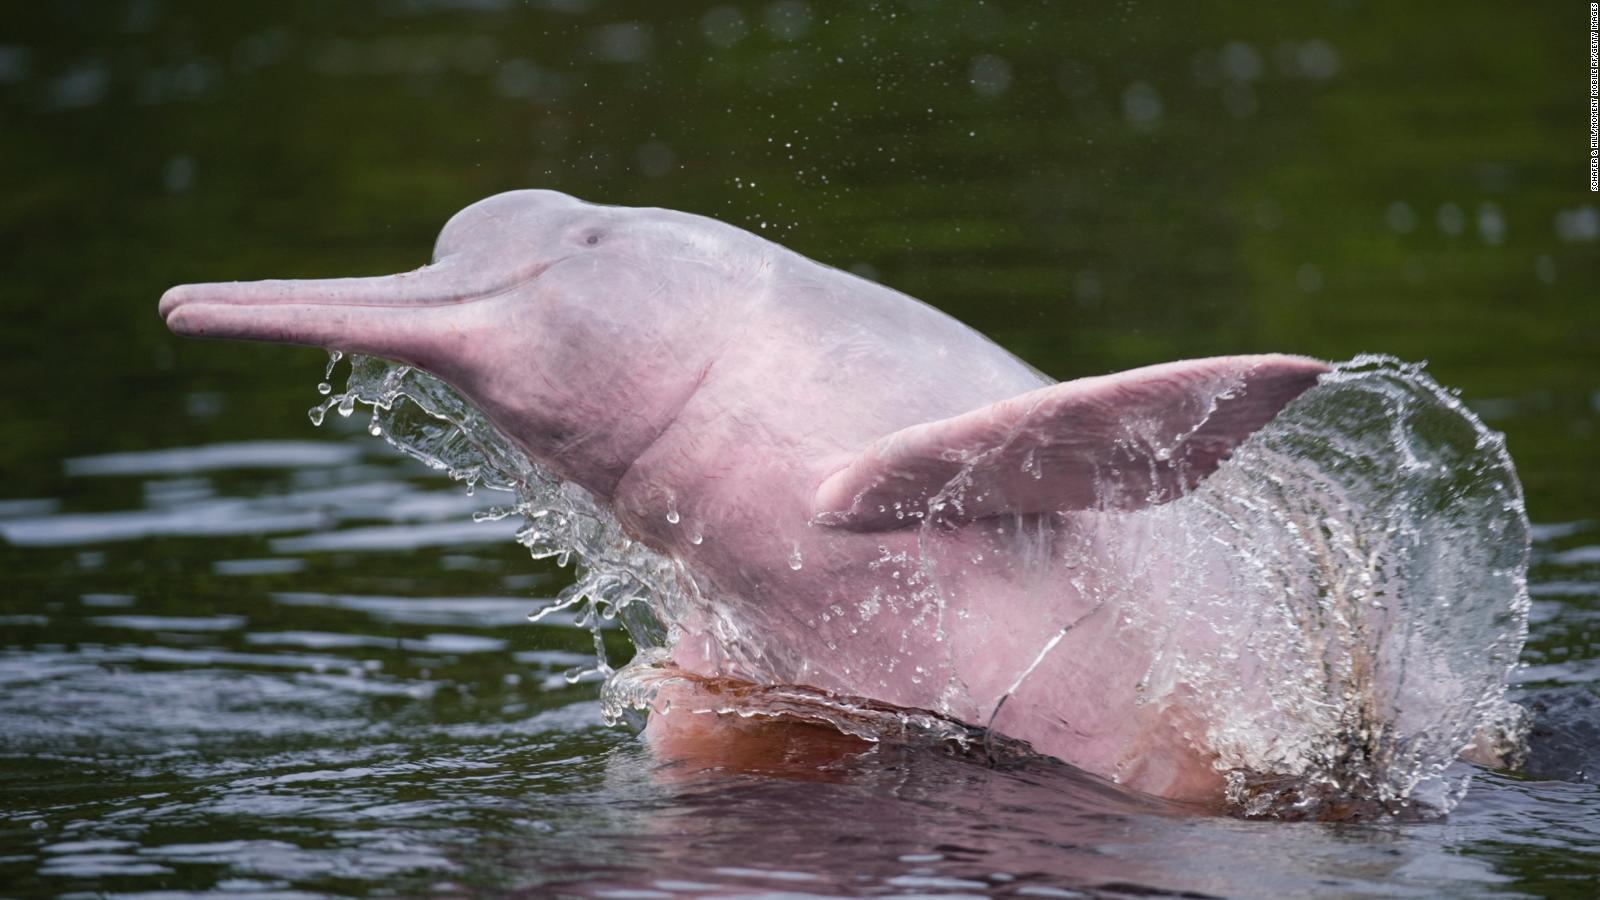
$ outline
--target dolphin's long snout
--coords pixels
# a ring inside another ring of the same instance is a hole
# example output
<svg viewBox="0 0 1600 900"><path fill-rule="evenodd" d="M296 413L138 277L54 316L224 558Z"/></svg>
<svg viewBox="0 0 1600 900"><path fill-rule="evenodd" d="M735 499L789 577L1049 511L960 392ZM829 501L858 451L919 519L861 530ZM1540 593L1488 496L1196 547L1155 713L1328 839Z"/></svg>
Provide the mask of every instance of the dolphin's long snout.
<svg viewBox="0 0 1600 900"><path fill-rule="evenodd" d="M169 289L157 307L170 330L181 336L299 344L369 353L414 362L430 341L461 328L465 321L458 311L466 303L493 296L537 278L550 264L535 262L507 266L502 260L486 261L463 255L450 257L411 272L372 277L187 284Z"/></svg>
<svg viewBox="0 0 1600 900"><path fill-rule="evenodd" d="M157 308L171 331L181 336L297 344L371 354L422 365L452 333L461 331L460 315L452 315L464 303L498 289L507 279L494 279L480 269L447 261L410 272L376 277L191 284L174 287L164 294Z"/></svg>
<svg viewBox="0 0 1600 900"><path fill-rule="evenodd" d="M448 260L410 272L372 277L208 283L182 285L169 289L161 299L157 309L165 320L178 310L190 306L279 306L302 305L400 307L439 305L461 302L482 291L485 286L474 284Z"/></svg>

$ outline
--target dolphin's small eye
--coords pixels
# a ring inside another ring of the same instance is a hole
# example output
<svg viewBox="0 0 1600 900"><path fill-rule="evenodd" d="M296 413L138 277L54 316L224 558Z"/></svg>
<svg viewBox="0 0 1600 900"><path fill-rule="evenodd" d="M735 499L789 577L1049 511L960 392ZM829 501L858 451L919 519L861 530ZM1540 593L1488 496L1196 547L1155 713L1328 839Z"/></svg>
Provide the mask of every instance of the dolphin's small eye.
<svg viewBox="0 0 1600 900"><path fill-rule="evenodd" d="M585 239L586 244L591 245L597 245L600 241L600 237L598 233L590 233Z"/></svg>

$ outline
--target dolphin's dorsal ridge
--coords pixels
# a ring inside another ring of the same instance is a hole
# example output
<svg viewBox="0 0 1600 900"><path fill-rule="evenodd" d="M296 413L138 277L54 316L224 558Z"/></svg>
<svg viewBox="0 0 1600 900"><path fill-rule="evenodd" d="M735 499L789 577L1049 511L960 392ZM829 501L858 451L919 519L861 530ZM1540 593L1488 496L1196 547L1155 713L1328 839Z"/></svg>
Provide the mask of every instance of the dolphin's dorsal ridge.
<svg viewBox="0 0 1600 900"><path fill-rule="evenodd" d="M1243 442L1330 369L1313 358L1261 354L1180 361L1051 385L946 419L915 425L879 438L822 481L814 497L813 523L855 531L886 531L919 524L932 509L936 518L974 519L1002 513L1042 513L1097 509L1135 509L1176 499L1214 471Z"/></svg>

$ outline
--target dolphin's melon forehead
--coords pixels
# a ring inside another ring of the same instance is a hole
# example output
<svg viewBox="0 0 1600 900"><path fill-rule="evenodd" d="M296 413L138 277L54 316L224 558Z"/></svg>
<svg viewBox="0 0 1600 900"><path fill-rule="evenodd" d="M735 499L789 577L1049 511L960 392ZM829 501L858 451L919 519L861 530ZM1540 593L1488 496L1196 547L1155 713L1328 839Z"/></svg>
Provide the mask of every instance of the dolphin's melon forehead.
<svg viewBox="0 0 1600 900"><path fill-rule="evenodd" d="M440 258L462 248L484 243L513 234L531 235L572 219L584 210L594 210L595 206L557 191L541 189L525 189L498 194L472 204L451 217L441 231L435 246L434 259Z"/></svg>
<svg viewBox="0 0 1600 900"><path fill-rule="evenodd" d="M713 257L741 248L751 251L774 246L760 237L716 219L665 208L620 206L588 202L557 191L545 189L525 189L501 193L475 203L453 215L443 228L435 246L434 260L464 249L533 241L539 238L554 236L554 232L586 223L604 229L626 224L628 234L636 238L646 238L658 244L672 244Z"/></svg>

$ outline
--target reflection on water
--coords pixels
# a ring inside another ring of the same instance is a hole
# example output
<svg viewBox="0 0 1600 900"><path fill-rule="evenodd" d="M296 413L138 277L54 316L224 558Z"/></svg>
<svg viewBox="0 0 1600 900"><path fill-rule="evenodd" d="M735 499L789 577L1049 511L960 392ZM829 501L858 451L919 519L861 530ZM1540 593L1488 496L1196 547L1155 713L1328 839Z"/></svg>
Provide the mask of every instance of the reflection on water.
<svg viewBox="0 0 1600 900"><path fill-rule="evenodd" d="M1259 823L1216 818L1136 796L1047 760L990 763L933 745L839 743L806 727L780 728L680 760L654 757L627 730L603 728L593 682L572 684L565 673L593 662L587 635L565 621L526 622L542 583L512 543L416 549L409 531L421 521L465 519L463 495L409 462L365 455L372 441L357 436L282 455L279 468L264 471L258 447L194 449L216 480L255 479L227 529L206 532L215 492L163 495L165 453L115 462L116 475L76 463L77 479L104 479L137 508L53 514L36 502L8 521L17 534L54 536L17 553L56 573L31 602L8 601L0 666L0 795L8 807L0 879L17 893L169 891L281 896L556 889L589 896L832 895L882 894L1044 896L1165 889L1219 895L1433 895L1558 885L1591 871L1600 830L1600 801L1591 785L1527 782L1485 773L1448 821L1365 826ZM1589 658L1600 527L1576 522L1538 527L1534 629L1525 680L1592 683L1599 675ZM404 590L385 571L470 571L483 595L432 595L426 573ZM154 506L191 529L134 534L108 531L95 520L151 514ZM316 511L315 531L277 529L286 508ZM182 572L153 582L147 572L171 554L183 559ZM319 581L348 586L349 593L314 592Z"/></svg>

